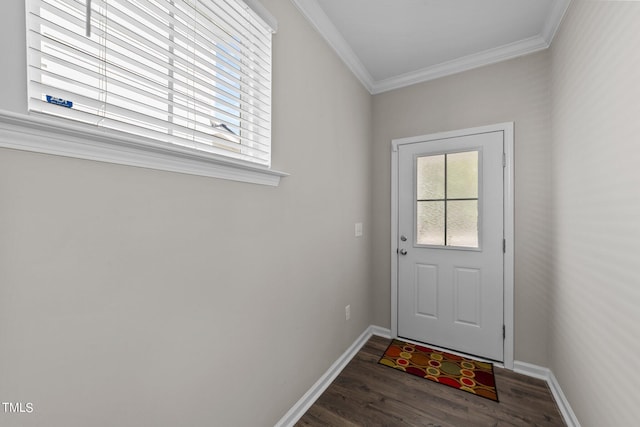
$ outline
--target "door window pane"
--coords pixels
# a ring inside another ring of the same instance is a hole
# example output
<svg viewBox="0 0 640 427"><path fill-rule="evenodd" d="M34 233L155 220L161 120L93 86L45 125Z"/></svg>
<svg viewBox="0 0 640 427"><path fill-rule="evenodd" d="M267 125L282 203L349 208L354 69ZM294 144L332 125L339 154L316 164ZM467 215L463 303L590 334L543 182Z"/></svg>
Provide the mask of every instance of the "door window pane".
<svg viewBox="0 0 640 427"><path fill-rule="evenodd" d="M417 157L416 162L416 245L431 245L479 248L479 226L478 222L479 214L479 189L479 150L465 152L451 153Z"/></svg>
<svg viewBox="0 0 640 427"><path fill-rule="evenodd" d="M452 153L446 155L447 175L447 199L464 198L478 198L478 151L469 151L471 152Z"/></svg>
<svg viewBox="0 0 640 427"><path fill-rule="evenodd" d="M475 248L478 247L478 200L465 200L461 201L455 200L449 200L447 204L446 233L448 246L471 247Z"/></svg>
<svg viewBox="0 0 640 427"><path fill-rule="evenodd" d="M417 197L419 200L434 199L444 199L445 191L445 155L435 155L433 156L418 157L417 162Z"/></svg>
<svg viewBox="0 0 640 427"><path fill-rule="evenodd" d="M417 236L417 243L425 245L444 245L445 241L445 222L444 201L423 201L417 203L417 215L418 219Z"/></svg>

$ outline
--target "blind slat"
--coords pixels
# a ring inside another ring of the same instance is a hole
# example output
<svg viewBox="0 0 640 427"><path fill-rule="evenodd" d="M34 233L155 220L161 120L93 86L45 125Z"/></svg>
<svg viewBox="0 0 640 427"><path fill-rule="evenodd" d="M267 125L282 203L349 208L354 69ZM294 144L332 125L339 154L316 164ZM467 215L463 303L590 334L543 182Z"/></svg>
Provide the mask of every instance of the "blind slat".
<svg viewBox="0 0 640 427"><path fill-rule="evenodd" d="M114 125L119 122L124 125L113 129L124 130L125 122L130 133L175 143L181 141L180 145L189 146L195 148L213 145L226 148L232 151L241 151L246 155L253 155L257 157L264 157L268 152L268 146L258 144L242 145L235 141L236 137L206 126L202 124L184 126L144 115L133 110L111 105L106 110L102 110L99 115L94 114L96 109L92 99L84 99L79 96L79 108L75 108L63 113L61 109L40 99L30 98L29 103L30 107L38 108L39 112L53 112L58 116L73 118L83 117L82 121L86 123L103 126L106 121Z"/></svg>
<svg viewBox="0 0 640 427"><path fill-rule="evenodd" d="M168 59L162 62L162 58L167 58L173 54L172 62L174 66L171 70L176 71L175 66L189 67L183 58L193 54L170 40L166 46L159 46L152 41L149 36L145 37L115 22L110 27L125 33L131 37L131 41L122 40L113 34L104 34L108 41L114 43L129 52L164 67L169 63ZM244 83L254 82L258 86L257 91L261 95L255 96L259 101L260 97L269 97L270 90L262 76L258 74L238 71L240 78L224 70L220 64L228 57L225 56L214 55L222 60L218 62L207 60L215 70L211 78L219 85L226 88L227 92L235 90L242 93L246 92L241 88L231 88L229 84L235 84L240 86ZM94 40L85 38L82 32L82 21L78 19L71 19L65 23L69 25L57 25L50 21L46 21L40 18L35 18L30 27L33 31L38 32L37 25L46 26L51 31L62 34L79 46L91 47L96 56L100 46L100 42L98 38L103 33L99 30L94 30ZM141 62L134 60L138 58L121 55L117 58L121 67L126 63L131 63L141 67ZM201 73L210 73L211 71L198 64L192 64ZM52 14L55 10L45 9ZM108 62L108 58L103 59Z"/></svg>
<svg viewBox="0 0 640 427"><path fill-rule="evenodd" d="M167 40L171 37L176 41L187 43L192 42L185 36L187 33L187 29L180 26L180 22L170 21L176 27L168 34L164 35L145 24L142 18L153 23L160 24L162 22L150 15L145 14L146 12L138 8L133 8L128 11L122 11L115 9L110 12L127 23L129 26L114 22L111 27L115 29L122 35L138 41L142 38L142 43L145 44L145 38L152 36L156 38L163 38ZM225 51L225 46L229 47L238 42L224 40L208 28L200 25L196 29L191 36L196 38L197 46L196 51L202 53L203 48L207 55L203 57L205 61L210 52L215 52L217 57L221 57L231 62L238 73L243 73L241 60L234 57L233 52ZM270 64L265 61L260 61L260 71L266 71ZM170 44L175 49L181 49L183 53L190 53L175 43ZM245 76L250 77L245 70ZM138 35L143 33L145 37ZM182 29L183 33L177 31ZM149 3L148 7L152 7ZM131 30L135 27L135 31ZM162 48L159 50L167 50Z"/></svg>
<svg viewBox="0 0 640 427"><path fill-rule="evenodd" d="M34 52L39 52L42 58L45 58L53 63L72 69L80 75L84 75L97 79L109 79L113 83L123 80L122 85L126 85L131 82L143 87L150 92L167 92L171 90L169 82L173 84L173 93L178 99L199 96L200 99L209 99L212 93L218 92L220 87L198 78L193 79L203 88L191 87L184 89L186 83L172 79L167 72L161 72L151 68L139 66L144 70L144 76L117 65L112 66L109 73L102 73L99 69L100 58L88 56L85 57L86 61L80 64L68 60L61 56L42 52L34 49ZM257 97L256 102L250 112L247 108L249 104L242 104L242 94L232 95L225 91L222 96L218 96L214 105L201 103L196 100L193 101L203 106L207 105L212 109L216 110L223 114L222 106L237 110L247 119L261 120L268 116L269 112L264 109L266 104ZM55 40L37 39L49 42L59 49L65 49L64 45ZM112 51L111 55L116 56L119 60L126 61L130 58ZM189 78L188 74L180 72L184 78ZM191 90L191 94L186 91Z"/></svg>
<svg viewBox="0 0 640 427"><path fill-rule="evenodd" d="M76 109L91 109L97 116L105 103L118 108L119 112L130 111L130 117L142 123L146 123L171 130L185 127L174 124L180 122L186 123L188 128L192 127L211 128L211 133L222 134L228 134L231 139L239 139L239 134L221 130L215 130L214 124L224 124L232 129L237 127L234 123L222 120L206 114L196 114L194 108L183 105L174 105L173 113L165 106L160 105L163 98L140 91L126 95L120 93L112 88L109 92L103 91L97 91L94 97L85 95L91 89L89 85L72 80L65 82L68 84L58 84L54 81L48 81L46 85L35 82L31 82L41 91L48 91L48 95L73 101L76 105ZM243 139L252 146L258 145L264 150L267 144L263 142L268 139L268 135L254 131ZM240 130L240 134L249 131L246 124ZM34 70L35 73L48 74L42 70ZM132 98L136 93L145 98ZM121 89L132 91L131 88L122 87ZM104 95L107 99L101 99L100 94ZM156 101L154 107L151 101Z"/></svg>
<svg viewBox="0 0 640 427"><path fill-rule="evenodd" d="M160 140L170 143L266 165L270 164L271 140L271 31L241 0L145 0L92 0L90 13L91 35L86 33L87 3L83 0L28 0L29 110ZM54 96L65 107L48 102L46 95Z"/></svg>

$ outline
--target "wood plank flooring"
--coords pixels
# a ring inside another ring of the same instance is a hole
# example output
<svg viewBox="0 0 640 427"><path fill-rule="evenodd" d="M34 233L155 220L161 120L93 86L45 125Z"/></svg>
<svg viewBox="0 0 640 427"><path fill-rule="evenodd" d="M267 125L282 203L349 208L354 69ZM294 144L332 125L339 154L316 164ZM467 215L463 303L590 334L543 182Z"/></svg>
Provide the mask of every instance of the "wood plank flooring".
<svg viewBox="0 0 640 427"><path fill-rule="evenodd" d="M565 426L563 420L546 382L499 368L494 368L499 399L499 403L378 364L379 359L390 343L389 339L373 336L369 340L336 379L298 422L295 426L420 426L443 427L492 426Z"/></svg>

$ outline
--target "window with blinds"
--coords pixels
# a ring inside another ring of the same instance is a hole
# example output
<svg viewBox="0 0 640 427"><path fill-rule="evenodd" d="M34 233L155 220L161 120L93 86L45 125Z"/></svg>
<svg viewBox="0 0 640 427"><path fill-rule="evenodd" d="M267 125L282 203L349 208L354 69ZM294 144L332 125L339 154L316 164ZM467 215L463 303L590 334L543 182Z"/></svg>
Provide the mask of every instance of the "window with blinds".
<svg viewBox="0 0 640 427"><path fill-rule="evenodd" d="M165 142L196 150L270 166L271 124L271 28L241 0L28 0L28 18L29 110Z"/></svg>

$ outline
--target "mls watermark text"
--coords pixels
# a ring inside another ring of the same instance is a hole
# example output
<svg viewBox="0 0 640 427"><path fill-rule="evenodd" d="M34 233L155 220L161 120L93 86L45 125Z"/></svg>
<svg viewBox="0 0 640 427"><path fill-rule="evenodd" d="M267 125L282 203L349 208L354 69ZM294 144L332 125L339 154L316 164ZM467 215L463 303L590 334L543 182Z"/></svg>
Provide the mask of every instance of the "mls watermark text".
<svg viewBox="0 0 640 427"><path fill-rule="evenodd" d="M4 413L25 413L29 414L34 411L34 407L32 402L1 402L2 407Z"/></svg>

